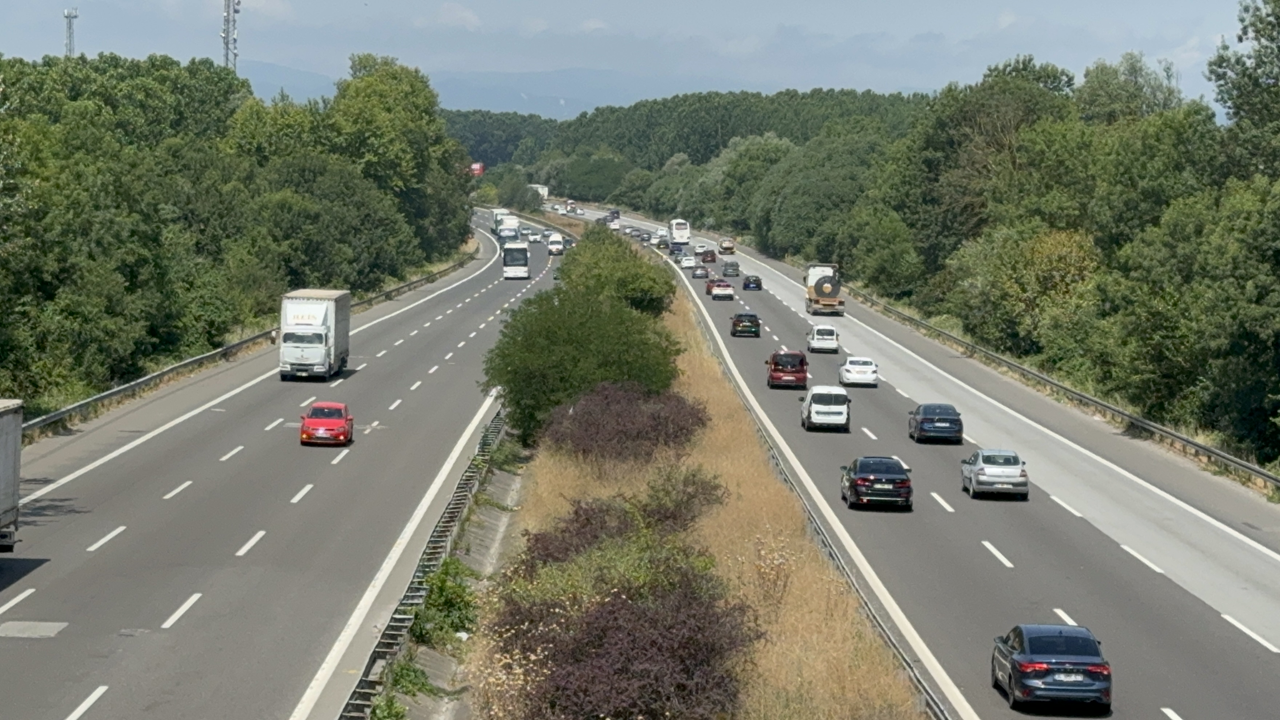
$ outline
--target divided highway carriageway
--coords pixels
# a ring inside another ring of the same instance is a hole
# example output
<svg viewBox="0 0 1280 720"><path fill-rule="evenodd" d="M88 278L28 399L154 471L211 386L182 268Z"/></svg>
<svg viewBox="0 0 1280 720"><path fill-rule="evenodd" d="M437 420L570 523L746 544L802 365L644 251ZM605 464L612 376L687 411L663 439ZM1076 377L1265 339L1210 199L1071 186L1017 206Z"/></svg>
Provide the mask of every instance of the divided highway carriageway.
<svg viewBox="0 0 1280 720"><path fill-rule="evenodd" d="M1110 425L1061 405L848 299L846 317L815 317L805 314L800 271L741 248L735 256L744 275L761 275L764 291L741 291L741 277L732 278L736 299L713 301L685 269L682 283L705 313L733 370L837 544L858 570L879 611L956 719L1021 717L990 684L992 639L1020 623L1080 624L1094 631L1114 669L1114 717L1159 720L1261 720L1280 717L1280 512L1255 494L1146 443L1126 438ZM766 388L764 360L777 348L805 350L805 336L813 323L836 326L844 351L836 355L810 354L810 384L838 384L837 367L848 354L870 356L882 371L879 388L850 388L852 432L807 432L800 427L799 391ZM897 456L910 467L916 496L914 513L846 509L839 496L840 467L861 455ZM1030 501L971 499L962 492L960 462L978 447L1013 449L1025 460L1032 484ZM962 414L967 438L963 445L917 444L907 438L907 412L920 403L952 403ZM747 310L763 317L762 338L729 337L729 316ZM624 217L621 222L654 231L656 223Z"/></svg>
<svg viewBox="0 0 1280 720"><path fill-rule="evenodd" d="M350 369L326 382L280 382L274 346L187 379L83 425L71 434L34 443L23 451L23 525L17 552L0 558L0 712L4 720L170 720L336 718L377 637L376 623L394 608L430 531L497 403L479 389L482 356L498 336L503 312L552 282L553 262L541 244L531 248L531 280L504 281L496 243L486 232L488 214L480 211L475 222L482 250L477 260L443 279L353 317ZM302 411L316 399L348 403L356 420L355 442L348 448L300 447L297 428Z"/></svg>

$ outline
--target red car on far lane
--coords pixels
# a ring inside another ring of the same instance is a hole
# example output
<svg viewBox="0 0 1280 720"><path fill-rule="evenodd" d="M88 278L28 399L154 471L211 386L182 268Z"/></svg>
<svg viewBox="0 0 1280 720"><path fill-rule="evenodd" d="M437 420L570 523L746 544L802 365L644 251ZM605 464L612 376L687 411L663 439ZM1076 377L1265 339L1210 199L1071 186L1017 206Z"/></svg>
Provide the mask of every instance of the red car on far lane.
<svg viewBox="0 0 1280 720"><path fill-rule="evenodd" d="M354 419L345 403L320 401L312 404L307 413L301 417L300 441L302 445L315 444L333 444L348 445L353 441Z"/></svg>

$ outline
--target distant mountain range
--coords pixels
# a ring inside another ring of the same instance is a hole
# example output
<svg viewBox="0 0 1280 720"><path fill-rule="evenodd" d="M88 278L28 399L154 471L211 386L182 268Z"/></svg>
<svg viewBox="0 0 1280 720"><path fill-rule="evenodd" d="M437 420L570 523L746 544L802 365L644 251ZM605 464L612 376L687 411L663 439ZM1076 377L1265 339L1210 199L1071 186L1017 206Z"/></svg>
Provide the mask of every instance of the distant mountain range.
<svg viewBox="0 0 1280 720"><path fill-rule="evenodd" d="M739 82L722 79L678 76L647 76L607 70L566 69L554 71L523 73L491 72L457 72L443 71L429 73L432 84L439 94L442 107L453 109L475 109L528 113L556 119L569 119L603 105L629 105L640 100L697 91L755 89L771 91L777 88L744 88ZM249 79L257 96L268 100L284 89L295 101L334 95L334 79L324 75L259 61L241 60L238 65L241 75Z"/></svg>

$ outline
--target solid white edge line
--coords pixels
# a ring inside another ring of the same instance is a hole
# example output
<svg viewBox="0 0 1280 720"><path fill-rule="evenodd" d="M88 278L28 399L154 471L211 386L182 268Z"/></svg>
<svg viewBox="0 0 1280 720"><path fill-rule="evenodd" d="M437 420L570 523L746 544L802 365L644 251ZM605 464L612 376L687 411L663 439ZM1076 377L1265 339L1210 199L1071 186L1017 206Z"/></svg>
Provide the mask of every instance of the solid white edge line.
<svg viewBox="0 0 1280 720"><path fill-rule="evenodd" d="M1229 615L1221 614L1222 618L1226 620L1241 631L1273 653L1280 653L1280 649Z"/></svg>
<svg viewBox="0 0 1280 720"><path fill-rule="evenodd" d="M181 484L167 494L162 497L163 500L168 500L175 496L188 487L193 484L193 481L188 480Z"/></svg>
<svg viewBox="0 0 1280 720"><path fill-rule="evenodd" d="M102 696L108 690L108 686L103 685L96 688L65 720L79 720Z"/></svg>
<svg viewBox="0 0 1280 720"><path fill-rule="evenodd" d="M237 447L220 458L219 462L224 462L232 457L242 450L243 450L244 446L242 445Z"/></svg>
<svg viewBox="0 0 1280 720"><path fill-rule="evenodd" d="M981 542L984 547L1004 565L1008 568L1013 568L1014 566L993 544L988 541L983 540Z"/></svg>
<svg viewBox="0 0 1280 720"><path fill-rule="evenodd" d="M1076 517L1084 517L1083 514L1078 511L1056 496L1050 495L1051 499Z"/></svg>
<svg viewBox="0 0 1280 720"><path fill-rule="evenodd" d="M312 484L306 484L290 501L291 504L296 504L315 486Z"/></svg>
<svg viewBox="0 0 1280 720"><path fill-rule="evenodd" d="M1164 707L1160 709L1164 715L1170 720L1182 720L1181 716L1170 708Z"/></svg>
<svg viewBox="0 0 1280 720"><path fill-rule="evenodd" d="M93 552L105 545L109 541L117 536L125 530L127 526L119 526L102 538L87 548L86 549L87 552Z"/></svg>
<svg viewBox="0 0 1280 720"><path fill-rule="evenodd" d="M324 689L332 677L343 655L361 628L376 599L425 516L452 469L468 445L468 441L496 400L498 389L489 393L481 407L464 431L427 491L356 606L336 641L290 716L290 720L303 720L309 716Z"/></svg>
<svg viewBox="0 0 1280 720"><path fill-rule="evenodd" d="M35 588L31 588L20 593L12 599L3 605L0 605L0 615L11 609L35 592Z"/></svg>
<svg viewBox="0 0 1280 720"><path fill-rule="evenodd" d="M1121 548L1155 572L1160 574L1164 574L1164 571L1149 560L1128 546L1121 543Z"/></svg>
<svg viewBox="0 0 1280 720"><path fill-rule="evenodd" d="M331 461L331 465L336 465L349 453L350 449L344 449Z"/></svg>
<svg viewBox="0 0 1280 720"><path fill-rule="evenodd" d="M236 557L242 557L248 553L261 539L265 534L265 530L259 530L256 534L249 539L235 554Z"/></svg>
<svg viewBox="0 0 1280 720"><path fill-rule="evenodd" d="M980 720L979 716L921 637L854 541L797 457L763 409L739 372L720 333L711 332L732 375L753 409L760 423L764 426L796 473L819 511L831 527L842 547L852 558L859 571L898 629L943 693L956 709L962 720ZM694 305L700 310L709 327L716 327L705 305L695 301ZM692 284L686 276L679 275L690 293L696 298Z"/></svg>
<svg viewBox="0 0 1280 720"><path fill-rule="evenodd" d="M1053 612L1068 625L1075 626L1079 626L1064 610L1054 607Z"/></svg>
<svg viewBox="0 0 1280 720"><path fill-rule="evenodd" d="M1177 497L1055 431L1037 422L983 393L858 319L846 314L845 317L898 349L932 371L935 375L946 379L996 408L1034 428L1051 438L1099 463L1246 545L1280 563L1280 553L1265 546ZM749 258L793 285L799 286L799 283L784 275L766 263L753 258Z"/></svg>
<svg viewBox="0 0 1280 720"><path fill-rule="evenodd" d="M948 512L953 513L955 512L954 508L946 502L946 500L940 496L937 492L931 492L932 497Z"/></svg>
<svg viewBox="0 0 1280 720"><path fill-rule="evenodd" d="M190 597L162 624L161 629L169 629L202 597L202 593L195 593Z"/></svg>
<svg viewBox="0 0 1280 720"><path fill-rule="evenodd" d="M285 420L283 418L279 418L264 428L264 431L269 431L274 428Z"/></svg>

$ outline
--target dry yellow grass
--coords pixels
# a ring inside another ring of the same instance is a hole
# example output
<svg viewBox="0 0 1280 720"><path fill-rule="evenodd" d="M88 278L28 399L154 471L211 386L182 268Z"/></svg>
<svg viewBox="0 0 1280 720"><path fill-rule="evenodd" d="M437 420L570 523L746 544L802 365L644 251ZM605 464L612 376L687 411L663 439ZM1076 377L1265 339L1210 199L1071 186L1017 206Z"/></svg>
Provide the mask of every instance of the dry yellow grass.
<svg viewBox="0 0 1280 720"><path fill-rule="evenodd" d="M694 539L714 555L723 578L758 610L768 638L756 647L745 685L743 720L906 720L926 717L918 709L916 693L895 658L860 611L860 601L808 536L805 514L797 496L773 474L766 452L757 439L753 421L709 350L692 314L692 304L682 292L666 322L687 348L679 362L683 374L675 389L706 404L713 419L688 456L719 476L731 493L728 501L708 514L694 530ZM602 470L555 453L540 453L527 468L525 494L518 520L522 529L541 530L568 509L570 500L610 495L642 481L644 468L613 467Z"/></svg>

